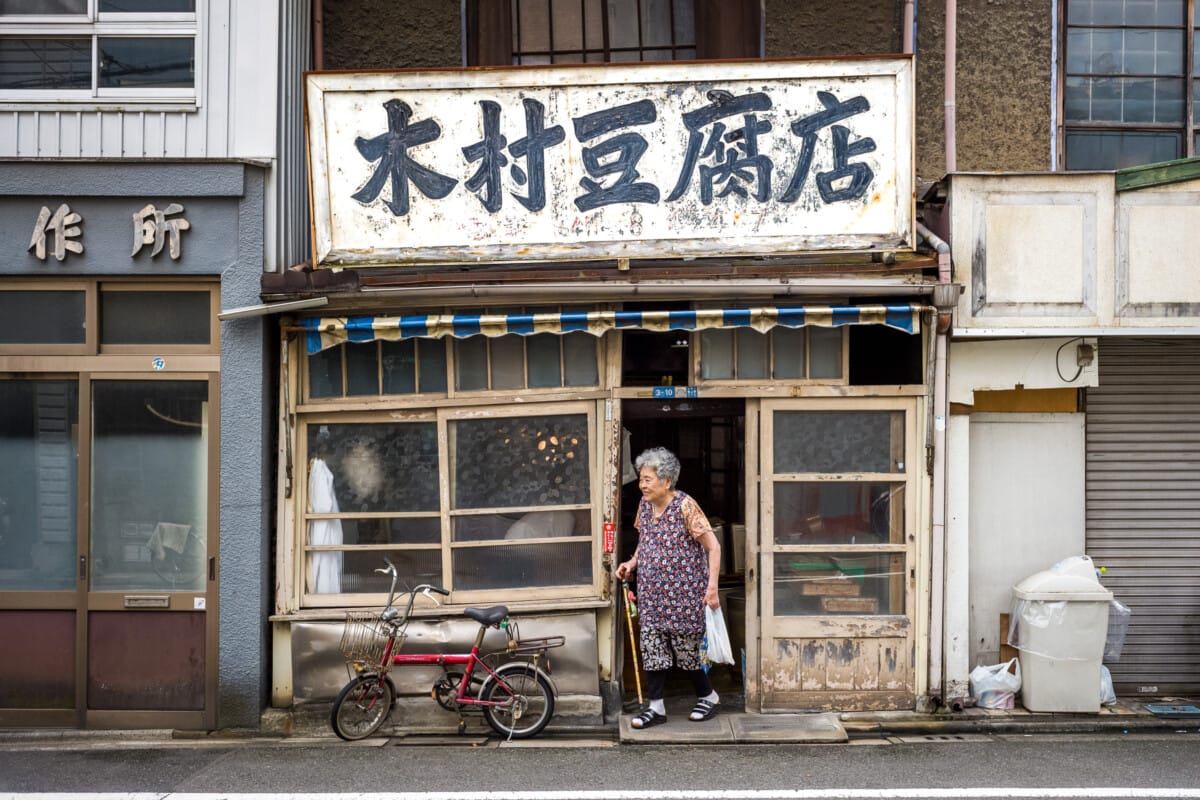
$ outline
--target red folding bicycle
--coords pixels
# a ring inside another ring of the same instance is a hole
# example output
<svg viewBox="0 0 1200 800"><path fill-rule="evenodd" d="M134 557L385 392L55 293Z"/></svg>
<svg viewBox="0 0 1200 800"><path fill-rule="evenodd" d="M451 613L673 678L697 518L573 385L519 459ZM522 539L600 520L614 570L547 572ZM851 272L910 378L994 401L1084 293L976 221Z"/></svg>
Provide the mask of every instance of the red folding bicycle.
<svg viewBox="0 0 1200 800"><path fill-rule="evenodd" d="M551 677L547 650L564 645L563 635L521 641L516 623L508 618L508 607L466 608L463 613L481 625L470 653L401 653L416 597L422 594L437 604L433 594L449 595L447 590L424 583L407 592L408 599L404 613L393 607L397 577L396 567L386 558L387 568L375 571L392 577L386 606L381 613L349 611L340 647L354 676L341 690L332 708L330 720L334 732L343 740L359 740L374 734L386 722L397 694L388 672L395 666L440 666L445 674L434 684L431 695L442 707L459 712L458 732L465 730L464 712L481 711L488 724L498 733L512 740L533 737L542 731L553 716L556 692ZM488 627L505 629L509 644L503 649L479 655ZM480 666L486 675L475 675Z"/></svg>

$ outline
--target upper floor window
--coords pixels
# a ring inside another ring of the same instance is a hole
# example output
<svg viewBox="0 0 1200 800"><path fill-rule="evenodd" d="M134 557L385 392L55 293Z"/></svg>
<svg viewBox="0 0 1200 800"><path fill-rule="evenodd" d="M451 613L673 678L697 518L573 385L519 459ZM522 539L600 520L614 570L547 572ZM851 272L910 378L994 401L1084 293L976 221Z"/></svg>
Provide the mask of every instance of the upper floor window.
<svg viewBox="0 0 1200 800"><path fill-rule="evenodd" d="M80 101L110 100L117 102L162 101L196 101L197 21L196 0L0 0L0 100L9 102Z"/></svg>
<svg viewBox="0 0 1200 800"><path fill-rule="evenodd" d="M761 0L466 0L468 65L581 64L611 62L668 61L723 58L751 58L760 56Z"/></svg>
<svg viewBox="0 0 1200 800"><path fill-rule="evenodd" d="M694 0L512 0L513 64L532 64L687 60L696 58Z"/></svg>
<svg viewBox="0 0 1200 800"><path fill-rule="evenodd" d="M1112 169L1191 156L1197 152L1196 125L1200 88L1195 51L1197 37L1188 0L1069 0L1066 7L1066 34L1064 72L1065 165L1069 169Z"/></svg>

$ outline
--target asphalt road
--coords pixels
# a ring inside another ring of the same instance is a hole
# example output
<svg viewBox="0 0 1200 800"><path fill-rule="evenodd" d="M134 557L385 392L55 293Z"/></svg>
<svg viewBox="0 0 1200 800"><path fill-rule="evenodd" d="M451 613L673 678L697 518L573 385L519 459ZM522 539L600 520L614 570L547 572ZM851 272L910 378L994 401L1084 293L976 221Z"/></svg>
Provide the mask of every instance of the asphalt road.
<svg viewBox="0 0 1200 800"><path fill-rule="evenodd" d="M213 794L225 797L245 793L317 796L326 793L394 793L413 799L459 798L489 792L515 798L539 791L546 798L654 798L887 797L1200 797L1200 733L1075 736L967 736L936 740L870 740L844 745L800 746L618 746L607 740L538 740L518 746L480 739L441 740L435 745L402 740L379 740L354 744L315 740L174 741L140 742L99 739L68 743L0 739L0 798L45 792L80 798L92 793Z"/></svg>

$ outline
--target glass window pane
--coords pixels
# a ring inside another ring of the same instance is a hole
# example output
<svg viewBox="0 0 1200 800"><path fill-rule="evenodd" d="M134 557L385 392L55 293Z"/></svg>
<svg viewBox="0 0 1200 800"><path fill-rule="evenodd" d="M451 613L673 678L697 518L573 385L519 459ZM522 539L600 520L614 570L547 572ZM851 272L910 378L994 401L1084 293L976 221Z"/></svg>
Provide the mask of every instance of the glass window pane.
<svg viewBox="0 0 1200 800"><path fill-rule="evenodd" d="M82 15L87 13L88 0L0 0L0 15L56 15L67 14Z"/></svg>
<svg viewBox="0 0 1200 800"><path fill-rule="evenodd" d="M558 335L548 334L537 334L526 337L529 366L529 387L534 388L549 388L562 386L560 339Z"/></svg>
<svg viewBox="0 0 1200 800"><path fill-rule="evenodd" d="M584 0L585 6L585 30L586 40L585 45L588 50L601 50L604 44L603 17L603 0Z"/></svg>
<svg viewBox="0 0 1200 800"><path fill-rule="evenodd" d="M561 336L566 386L595 386L599 384L597 353L598 339L590 334L579 332L574 332Z"/></svg>
<svg viewBox="0 0 1200 800"><path fill-rule="evenodd" d="M900 473L904 471L903 456L903 413L896 411L783 411L774 413L774 472L779 473Z"/></svg>
<svg viewBox="0 0 1200 800"><path fill-rule="evenodd" d="M551 0L551 29L553 37L553 49L557 52L575 52L578 58L578 51L583 48L583 21L581 4L580 0Z"/></svg>
<svg viewBox="0 0 1200 800"><path fill-rule="evenodd" d="M1066 72L1071 73L1091 73L1091 58L1092 52L1091 43L1092 31L1088 29L1071 29L1067 31L1066 48Z"/></svg>
<svg viewBox="0 0 1200 800"><path fill-rule="evenodd" d="M384 341L380 342L381 350L384 394L410 394L416 392L416 340L409 339L402 341Z"/></svg>
<svg viewBox="0 0 1200 800"><path fill-rule="evenodd" d="M1180 133L1167 131L1098 131L1068 130L1066 137L1066 158L1067 170L1108 170L1181 158L1182 137Z"/></svg>
<svg viewBox="0 0 1200 800"><path fill-rule="evenodd" d="M75 588L77 470L75 434L78 422L78 387L74 381L42 380L36 381L0 380L0 483L0 591L29 590L62 590Z"/></svg>
<svg viewBox="0 0 1200 800"><path fill-rule="evenodd" d="M445 393L447 388L446 343L439 339L419 339L417 343L419 374L419 385L421 393Z"/></svg>
<svg viewBox="0 0 1200 800"><path fill-rule="evenodd" d="M518 42L518 52L522 53L539 52L543 53L550 51L549 30L549 0L517 0L513 3L514 35Z"/></svg>
<svg viewBox="0 0 1200 800"><path fill-rule="evenodd" d="M99 0L98 9L100 13L157 13L161 14L174 13L195 13L195 0Z"/></svg>
<svg viewBox="0 0 1200 800"><path fill-rule="evenodd" d="M701 376L705 379L732 379L734 375L733 351L734 331L730 329L713 329L700 331Z"/></svg>
<svg viewBox="0 0 1200 800"><path fill-rule="evenodd" d="M590 485L587 416L578 414L455 421L451 423L451 450L454 460L451 470L453 509L533 507L552 505L587 504L590 497Z"/></svg>
<svg viewBox="0 0 1200 800"><path fill-rule="evenodd" d="M739 380L767 378L768 373L768 343L767 334L747 328L741 328L736 331L736 373Z"/></svg>
<svg viewBox="0 0 1200 800"><path fill-rule="evenodd" d="M98 37L98 87L103 88L192 88L195 82L194 63L194 39L190 37L158 37L152 38Z"/></svg>
<svg viewBox="0 0 1200 800"><path fill-rule="evenodd" d="M492 389L519 389L525 387L525 349L522 337L512 334L490 340L492 381Z"/></svg>
<svg viewBox="0 0 1200 800"><path fill-rule="evenodd" d="M810 350L810 377L814 379L834 379L842 377L842 347L843 337L842 328L808 327L808 343Z"/></svg>
<svg viewBox="0 0 1200 800"><path fill-rule="evenodd" d="M440 516L425 517L390 517L327 519L309 520L309 544L381 545L386 544L436 544L441 542L441 531ZM314 507L320 505L310 484L309 503ZM333 527L320 530L319 525L329 525ZM315 471L310 473L310 482Z"/></svg>
<svg viewBox="0 0 1200 800"><path fill-rule="evenodd" d="M376 342L360 343L347 344L345 350L346 360L347 396L379 395L379 377L378 346Z"/></svg>
<svg viewBox="0 0 1200 800"><path fill-rule="evenodd" d="M391 578L373 571L384 567L384 559L388 558L397 568L398 574L397 587L416 585L422 583L443 586L440 550L360 550L340 552L309 552L308 574L318 573L325 568L337 569L338 580L332 588L341 593L364 594L387 594ZM309 593L317 591L315 586L308 589ZM330 590L318 593L335 593Z"/></svg>
<svg viewBox="0 0 1200 800"><path fill-rule="evenodd" d="M205 584L208 490L208 384L203 381L100 381L93 383L91 506L91 585L93 590L202 591Z"/></svg>
<svg viewBox="0 0 1200 800"><path fill-rule="evenodd" d="M1153 81L1154 89L1154 121L1161 123L1182 123L1185 117L1184 84L1183 79L1158 79Z"/></svg>
<svg viewBox="0 0 1200 800"><path fill-rule="evenodd" d="M778 616L871 615L897 615L905 613L905 562L903 554L837 554L775 553L774 557L774 614Z"/></svg>
<svg viewBox="0 0 1200 800"><path fill-rule="evenodd" d="M309 458L323 460L332 478L332 499L330 508L314 506L309 510L317 513L354 512L406 512L439 511L437 434L435 422L411 423L345 423L311 424L306 428Z"/></svg>
<svg viewBox="0 0 1200 800"><path fill-rule="evenodd" d="M778 379L796 379L805 377L805 345L806 333L804 328L793 328L777 327L771 331L774 365L774 377Z"/></svg>
<svg viewBox="0 0 1200 800"><path fill-rule="evenodd" d="M694 10L694 0L674 0L674 44L679 45L683 44L692 45L696 42Z"/></svg>
<svg viewBox="0 0 1200 800"><path fill-rule="evenodd" d="M637 5L637 0L607 0L609 45L610 49L623 48L636 48L640 45L638 31L639 23ZM637 56L635 52L632 58L628 57L618 59L614 56L613 60L637 61Z"/></svg>
<svg viewBox="0 0 1200 800"><path fill-rule="evenodd" d="M81 291L34 291L14 290L0 292L0 318L5 322L0 328L0 344L65 344L85 342L85 293Z"/></svg>
<svg viewBox="0 0 1200 800"><path fill-rule="evenodd" d="M533 586L591 585L591 543L589 539L574 543L560 543L529 545L502 545L486 547L471 547L454 549L453 558L454 590L512 589Z"/></svg>
<svg viewBox="0 0 1200 800"><path fill-rule="evenodd" d="M186 344L205 345L211 343L211 293L207 291L102 291L100 295L100 344Z"/></svg>
<svg viewBox="0 0 1200 800"><path fill-rule="evenodd" d="M487 339L482 336L473 336L469 338L454 340L455 354L456 388L461 391L484 390L488 389L487 348Z"/></svg>
<svg viewBox="0 0 1200 800"><path fill-rule="evenodd" d="M879 482L776 482L774 488L774 533L776 543L797 545L826 544L858 545L869 544L899 544L904 542L904 484Z"/></svg>
<svg viewBox="0 0 1200 800"><path fill-rule="evenodd" d="M507 540L560 537L590 534L588 510L564 510L517 512L502 514L478 514L454 517L452 537L454 542L503 539Z"/></svg>
<svg viewBox="0 0 1200 800"><path fill-rule="evenodd" d="M671 10L671 0L640 0L642 39L642 47L657 47L671 44L672 31Z"/></svg>
<svg viewBox="0 0 1200 800"><path fill-rule="evenodd" d="M1064 104L1065 119L1073 121L1088 121L1092 119L1090 98L1091 90L1091 78L1086 78L1068 76L1065 81Z"/></svg>
<svg viewBox="0 0 1200 800"><path fill-rule="evenodd" d="M35 38L31 37L0 37L0 90L90 90L92 81L92 47L90 37Z"/></svg>
<svg viewBox="0 0 1200 800"><path fill-rule="evenodd" d="M309 395L314 398L331 397L342 397L342 352L345 346L336 346L308 356Z"/></svg>

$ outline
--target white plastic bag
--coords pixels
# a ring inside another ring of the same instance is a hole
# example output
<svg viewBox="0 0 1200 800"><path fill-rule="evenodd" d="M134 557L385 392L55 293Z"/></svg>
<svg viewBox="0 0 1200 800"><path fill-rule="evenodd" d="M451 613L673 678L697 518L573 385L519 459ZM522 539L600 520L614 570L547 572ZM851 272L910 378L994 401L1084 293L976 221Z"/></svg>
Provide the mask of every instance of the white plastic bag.
<svg viewBox="0 0 1200 800"><path fill-rule="evenodd" d="M713 609L706 605L706 645L707 649L706 658L710 663L720 663L733 664L734 662L731 646L721 608Z"/></svg>
<svg viewBox="0 0 1200 800"><path fill-rule="evenodd" d="M1106 706L1114 705L1118 702L1113 685L1110 670L1105 666L1101 664L1101 676L1100 699L1101 705Z"/></svg>
<svg viewBox="0 0 1200 800"><path fill-rule="evenodd" d="M976 667L970 674L969 678L971 691L978 707L997 709L1013 709L1015 700L1015 693L1021 688L1021 673L1019 660L1015 658L1001 664ZM1015 663L1015 674L1008 671L1009 667Z"/></svg>

